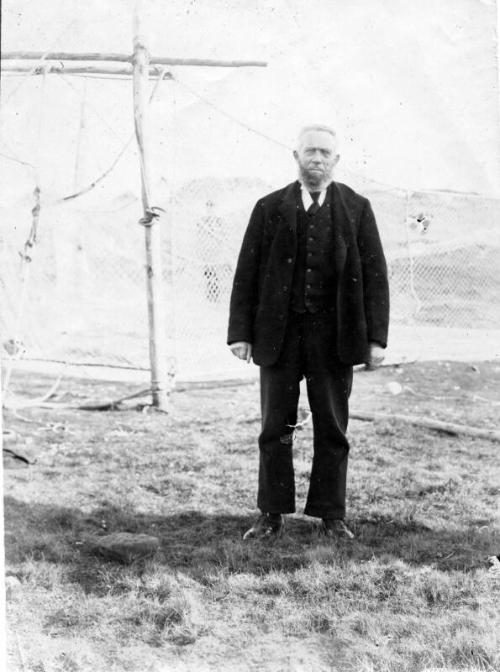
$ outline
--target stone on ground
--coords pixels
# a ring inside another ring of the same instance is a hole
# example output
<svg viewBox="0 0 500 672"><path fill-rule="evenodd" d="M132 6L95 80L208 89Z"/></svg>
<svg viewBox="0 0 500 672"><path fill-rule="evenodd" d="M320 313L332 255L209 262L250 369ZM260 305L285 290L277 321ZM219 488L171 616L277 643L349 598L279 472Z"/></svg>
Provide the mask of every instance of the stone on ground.
<svg viewBox="0 0 500 672"><path fill-rule="evenodd" d="M160 544L158 538L147 534L136 534L124 532L118 532L103 536L95 537L88 540L88 547L94 552L99 554L108 559L129 563L144 558L151 557L158 551Z"/></svg>

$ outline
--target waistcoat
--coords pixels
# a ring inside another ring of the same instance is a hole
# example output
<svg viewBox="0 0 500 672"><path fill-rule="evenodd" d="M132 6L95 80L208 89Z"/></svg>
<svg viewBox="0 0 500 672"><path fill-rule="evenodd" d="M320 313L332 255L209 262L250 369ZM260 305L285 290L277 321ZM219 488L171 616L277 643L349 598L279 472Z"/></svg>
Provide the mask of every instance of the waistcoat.
<svg viewBox="0 0 500 672"><path fill-rule="evenodd" d="M306 212L303 205L300 190L297 190L297 252L292 285L290 310L301 313L308 312L313 313L327 309L334 309L335 305L336 285L336 276L333 249L334 241L333 214L331 206L332 190L328 188L324 202L316 214L311 215Z"/></svg>

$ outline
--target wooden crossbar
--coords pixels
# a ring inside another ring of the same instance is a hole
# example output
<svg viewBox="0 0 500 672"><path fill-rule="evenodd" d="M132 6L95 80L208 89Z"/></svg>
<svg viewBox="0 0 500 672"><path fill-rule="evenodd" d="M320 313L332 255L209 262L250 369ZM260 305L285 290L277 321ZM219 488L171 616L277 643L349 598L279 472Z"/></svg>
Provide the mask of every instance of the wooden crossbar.
<svg viewBox="0 0 500 672"><path fill-rule="evenodd" d="M92 65L86 65L66 66L61 63L54 63L42 61L38 64L28 65L6 63L2 63L1 70L3 72L24 73L32 75L53 74L60 74L107 75L132 77L133 71L132 65L123 67L118 66L114 68ZM158 67L153 66L149 68L149 78L157 78L161 75L161 71ZM172 74L166 71L162 79L173 79Z"/></svg>
<svg viewBox="0 0 500 672"><path fill-rule="evenodd" d="M170 409L169 394L172 387L172 379L169 375L166 342L166 318L164 305L161 242L160 209L154 206L151 195L150 158L147 117L148 109L148 94L147 79L153 77L172 80L172 74L161 70L158 66L234 67L267 67L267 62L254 60L229 60L162 57L150 56L141 32L140 11L142 0L135 0L133 54L86 52L82 53L56 52L9 51L1 54L1 69L6 72L18 72L38 75L47 73L66 74L131 76L133 83L134 123L140 162L143 214L139 222L145 226L146 271L152 404L156 408L166 412ZM105 66L107 62L127 65L112 68ZM31 61L31 63L12 63L8 61ZM67 61L77 62L76 65L66 66Z"/></svg>
<svg viewBox="0 0 500 672"><path fill-rule="evenodd" d="M1 60L13 60L80 61L123 62L132 63L134 58L133 54L127 54L92 52L77 53L69 52L50 52L13 51L2 53ZM153 65L191 66L224 67L267 67L266 61L248 60L228 60L208 59L186 58L162 57L149 56L149 62Z"/></svg>

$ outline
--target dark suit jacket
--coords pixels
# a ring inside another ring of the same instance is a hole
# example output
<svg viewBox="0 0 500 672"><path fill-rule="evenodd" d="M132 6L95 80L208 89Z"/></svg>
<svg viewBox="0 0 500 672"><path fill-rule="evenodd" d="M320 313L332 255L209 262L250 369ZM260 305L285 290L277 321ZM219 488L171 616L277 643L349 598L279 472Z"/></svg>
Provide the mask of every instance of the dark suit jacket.
<svg viewBox="0 0 500 672"><path fill-rule="evenodd" d="M253 344L253 360L257 365L266 366L274 364L279 356L285 333L294 266L297 252L296 219L297 208L295 192L297 182L270 194L259 200L254 208L245 234L236 269L231 297L228 336L228 343L245 341ZM366 361L369 342L376 342L386 348L389 314L389 294L386 264L374 216L369 201L344 184L333 182L330 186L332 220L335 232L333 257L336 268L337 292L332 310L337 322L337 342L332 344L332 357L336 355L346 364L357 364Z"/></svg>

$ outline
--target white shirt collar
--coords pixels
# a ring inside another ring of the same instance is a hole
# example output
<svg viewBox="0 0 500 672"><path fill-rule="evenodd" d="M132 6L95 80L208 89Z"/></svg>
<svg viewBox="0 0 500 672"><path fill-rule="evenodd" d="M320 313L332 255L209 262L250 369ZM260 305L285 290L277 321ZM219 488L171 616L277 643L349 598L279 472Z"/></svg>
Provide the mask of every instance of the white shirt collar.
<svg viewBox="0 0 500 672"><path fill-rule="evenodd" d="M305 186L301 183L300 185L301 189L301 193L302 201L304 208L307 211L312 204L313 200L309 192ZM321 207L326 197L326 187L320 193L318 200L318 203Z"/></svg>

